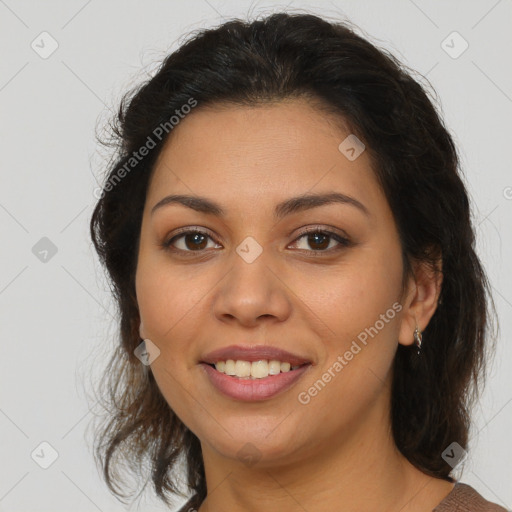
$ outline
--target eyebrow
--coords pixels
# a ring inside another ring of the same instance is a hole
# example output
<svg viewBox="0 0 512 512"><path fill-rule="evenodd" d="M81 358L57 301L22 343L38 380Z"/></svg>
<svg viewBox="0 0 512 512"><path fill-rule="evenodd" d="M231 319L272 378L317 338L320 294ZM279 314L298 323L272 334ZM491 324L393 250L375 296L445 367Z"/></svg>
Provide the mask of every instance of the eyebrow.
<svg viewBox="0 0 512 512"><path fill-rule="evenodd" d="M274 212L274 218L279 219L291 214L334 203L339 203L353 206L369 217L370 213L366 206L356 199L348 195L335 192L337 193L313 194L308 194L290 198L276 205ZM199 212L213 215L219 217L224 217L226 214L222 207L213 201L204 197L177 194L166 196L153 206L151 211L151 215L157 210L167 205L174 204L180 204Z"/></svg>

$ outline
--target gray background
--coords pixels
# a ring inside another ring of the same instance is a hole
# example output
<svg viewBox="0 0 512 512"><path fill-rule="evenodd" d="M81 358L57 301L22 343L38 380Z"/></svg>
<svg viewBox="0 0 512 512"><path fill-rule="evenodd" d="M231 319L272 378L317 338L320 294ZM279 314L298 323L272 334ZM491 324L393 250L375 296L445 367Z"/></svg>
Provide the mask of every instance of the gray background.
<svg viewBox="0 0 512 512"><path fill-rule="evenodd" d="M105 157L95 143L94 129L106 120L123 92L150 74L166 53L176 48L187 32L216 24L231 16L255 15L281 9L305 9L332 17L353 20L372 41L387 48L414 69L427 76L438 93L446 123L458 143L473 204L479 250L492 284L502 328L487 388L474 414L475 424L466 465L458 478L474 487L488 499L512 509L512 443L509 436L512 424L512 281L508 265L512 256L512 179L510 163L512 96L512 9L511 0L431 2L417 0L304 2L284 3L210 0L170 1L30 1L0 0L0 38L3 56L0 61L1 155L0 221L2 232L0 279L1 378L0 413L1 442L0 511L119 511L127 509L109 494L96 469L90 451L87 430L95 403L90 388L111 350L115 333L114 310L105 280L89 241L88 226ZM142 510L165 510L149 493L141 505ZM46 470L38 464L51 462L51 449L41 442L48 442L59 455ZM42 58L50 50L53 39L59 46L53 54ZM470 47L458 56L466 40Z"/></svg>

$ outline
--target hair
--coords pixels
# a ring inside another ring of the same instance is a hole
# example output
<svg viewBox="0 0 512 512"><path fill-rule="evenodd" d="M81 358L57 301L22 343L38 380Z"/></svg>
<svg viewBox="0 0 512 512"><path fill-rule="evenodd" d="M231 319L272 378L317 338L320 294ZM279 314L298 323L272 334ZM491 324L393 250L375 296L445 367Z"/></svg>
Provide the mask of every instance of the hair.
<svg viewBox="0 0 512 512"><path fill-rule="evenodd" d="M193 497L189 504L197 509L207 493L200 441L174 413L163 397L154 378L133 353L141 341L139 334L140 317L135 292L135 276L142 216L149 181L156 160L171 130L135 165L129 159L154 135L156 130L193 98L201 107L218 105L249 106L300 98L316 103L345 123L365 145L372 162L372 168L392 210L400 238L405 277L413 275L413 262L421 262L442 275L442 285L436 310L424 332L420 357L412 347L399 345L393 363L391 410L392 430L397 448L412 464L426 474L453 482L452 468L441 455L454 440L465 449L471 424L470 412L482 389L487 361L486 353L491 309L495 310L487 278L475 250L475 237L467 192L461 174L456 147L427 91L411 76L413 72L388 53L357 34L349 22L331 22L312 14L276 13L250 22L236 19L191 35L177 50L167 55L152 78L124 94L110 126L117 149L106 171L106 178L90 222L91 237L102 264L106 269L119 313L119 346L109 361L100 387L107 392L108 416L97 433L94 455L109 489L121 500L124 481L115 469L125 461L132 472L142 471L146 460L156 495L167 504L169 495L182 495L173 474L182 459L185 464L187 486ZM134 168L119 179L121 169L129 163Z"/></svg>

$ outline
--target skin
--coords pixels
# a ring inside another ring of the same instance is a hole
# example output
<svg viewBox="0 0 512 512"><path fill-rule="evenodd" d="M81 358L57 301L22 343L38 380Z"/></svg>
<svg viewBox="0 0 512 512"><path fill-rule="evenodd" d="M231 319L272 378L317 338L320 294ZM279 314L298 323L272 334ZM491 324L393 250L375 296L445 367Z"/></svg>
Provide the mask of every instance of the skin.
<svg viewBox="0 0 512 512"><path fill-rule="evenodd" d="M162 351L150 368L167 403L201 441L209 495L198 511L277 511L289 510L330 511L368 511L430 512L454 488L452 483L423 474L401 455L392 439L389 413L392 364L398 344L411 345L416 324L423 331L435 311L442 281L419 264L402 295L402 266L400 242L392 213L371 169L368 151L351 162L337 149L349 132L305 100L296 99L251 107L229 106L196 109L176 126L158 159L149 187L143 216L136 279L142 338L149 338ZM198 363L207 352L235 343L274 345L307 357L313 362L307 373L290 389L270 399L246 404L221 395L213 386ZM349 363L306 406L298 401L298 394L308 390L349 347L363 330L371 326L398 301L402 307ZM335 191L350 195L367 206L369 217L351 205L334 203L288 215L278 222L272 217L275 204L299 195ZM220 204L227 213L222 219L174 203L151 212L152 207L168 194L202 195ZM197 227L208 233L199 250L194 248L194 234L174 240L174 246L192 257L181 256L161 247L181 227ZM316 241L302 235L305 227L316 227L343 235L354 243L344 248L334 238ZM249 265L235 250L248 235L254 238L264 251ZM260 458L255 465L246 464L237 453L248 442L255 446Z"/></svg>

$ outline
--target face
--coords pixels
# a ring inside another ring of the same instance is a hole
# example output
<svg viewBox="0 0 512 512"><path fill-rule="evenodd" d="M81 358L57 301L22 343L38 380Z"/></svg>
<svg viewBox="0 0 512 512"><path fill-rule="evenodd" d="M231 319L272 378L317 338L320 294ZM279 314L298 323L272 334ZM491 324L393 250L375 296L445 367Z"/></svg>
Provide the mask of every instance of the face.
<svg viewBox="0 0 512 512"><path fill-rule="evenodd" d="M297 100L262 106L196 109L176 126L159 157L148 189L142 224L135 286L141 317L141 337L150 339L161 351L150 367L160 389L171 408L200 440L204 451L225 460L237 461L250 442L262 465L285 461L296 462L368 426L368 420L386 412L392 363L399 340L402 315L402 263L400 242L391 210L374 176L366 150L354 159L351 151L343 152L338 148L349 134L305 101ZM245 400L226 395L213 384L202 362L207 353L232 345L269 345L301 356L310 362L291 385L266 399ZM170 194L205 198L218 206L222 213L200 211L175 201L154 207ZM305 195L321 196L335 193L348 197L345 201L300 203ZM293 198L299 198L294 207L276 207ZM201 233L182 233L193 228Z"/></svg>

